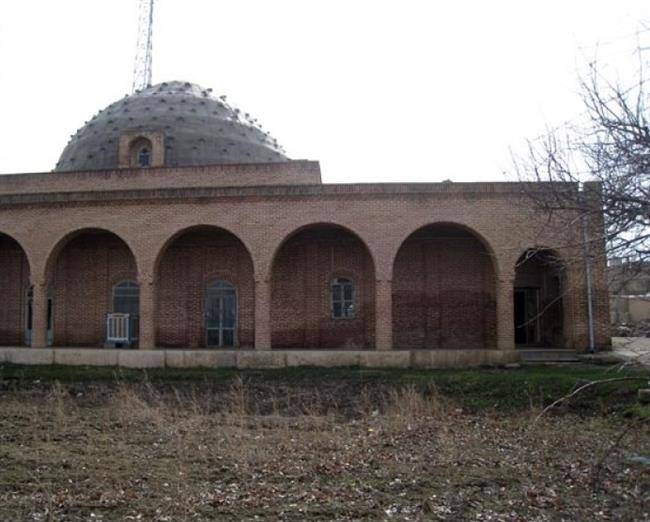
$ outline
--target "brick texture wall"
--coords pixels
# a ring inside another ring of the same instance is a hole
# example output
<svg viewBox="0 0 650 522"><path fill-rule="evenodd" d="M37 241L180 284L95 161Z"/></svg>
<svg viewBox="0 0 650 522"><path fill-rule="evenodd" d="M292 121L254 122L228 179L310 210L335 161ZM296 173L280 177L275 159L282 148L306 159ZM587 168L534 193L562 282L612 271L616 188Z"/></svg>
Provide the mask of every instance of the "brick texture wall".
<svg viewBox="0 0 650 522"><path fill-rule="evenodd" d="M368 349L374 346L375 313L374 308L374 266L366 246L352 234L340 228L321 226L307 229L290 238L281 248L273 264L271 310L272 346L276 348L323 348ZM330 284L333 279L340 277L351 279L354 284L355 313L353 318L332 318Z"/></svg>
<svg viewBox="0 0 650 522"><path fill-rule="evenodd" d="M0 234L0 345L13 346L24 344L24 337L26 316L26 297L29 285L29 269L26 256L18 243L9 237Z"/></svg>
<svg viewBox="0 0 650 522"><path fill-rule="evenodd" d="M496 314L495 277L491 258L480 241L462 228L442 225L428 227L415 233L404 242L397 255L393 275L393 345L398 348L419 349L465 349L496 348Z"/></svg>
<svg viewBox="0 0 650 522"><path fill-rule="evenodd" d="M234 166L228 175L245 174L249 181L238 186L209 183L209 168L26 175L0 179L0 231L23 245L26 262L8 241L0 245L0 282L4 289L0 306L5 342L22 339L21 311L28 263L31 283L40 290L38 319L43 325L43 287L54 285L54 343L96 346L103 340L103 316L109 307L111 286L119 277L137 278L144 290L141 296L141 347L150 349L153 345L204 346L202 295L210 278L230 277L239 295L239 342L242 347L339 347L394 347L461 348L480 347L514 349L512 296L517 258L530 247L555 248L567 263L564 336L567 347L586 349L588 340L585 276L580 254L579 229L549 226L547 216L537 215L517 183L365 184L354 185L266 184L284 168L282 164L272 167ZM353 321L332 321L329 317L329 282L335 274L345 276L349 273L358 284L359 314ZM594 284L597 346L608 344L609 313L602 247L594 244ZM169 245L171 237L198 225L211 226L233 234L186 235ZM332 238L314 224L329 223L351 231ZM424 226L438 224L434 235L406 239ZM270 289L271 303L265 302L266 289L255 305L255 288ZM93 237L88 230L105 229L116 236ZM258 186L251 186L255 171L263 178ZM305 228L312 235L294 236L295 231ZM36 346L45 342L39 325ZM87 232L68 242L70 233ZM287 181L299 166L289 166ZM113 238L124 240L119 247Z"/></svg>
<svg viewBox="0 0 650 522"><path fill-rule="evenodd" d="M205 298L208 285L218 280L226 281L235 287L237 294L238 322L237 327L237 347L252 348L254 343L254 284L252 260L244 245L230 233L214 228L199 227L176 238L167 248L160 261L157 282L157 345L168 347L205 347L207 342L205 327Z"/></svg>
<svg viewBox="0 0 650 522"><path fill-rule="evenodd" d="M106 314L112 310L113 302L113 287L124 280L137 281L137 272L134 257L126 244L116 236L105 232L87 232L73 238L62 248L56 259L51 287L51 292L53 299L53 325L55 346L104 346Z"/></svg>

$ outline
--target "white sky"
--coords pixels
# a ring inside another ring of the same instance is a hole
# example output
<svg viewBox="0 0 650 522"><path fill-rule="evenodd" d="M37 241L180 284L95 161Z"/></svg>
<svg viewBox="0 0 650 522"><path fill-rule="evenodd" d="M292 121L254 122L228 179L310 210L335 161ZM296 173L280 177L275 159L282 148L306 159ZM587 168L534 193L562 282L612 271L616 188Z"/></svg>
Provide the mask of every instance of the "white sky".
<svg viewBox="0 0 650 522"><path fill-rule="evenodd" d="M649 0L472 0L230 0L157 0L155 12L153 81L180 80L195 82L227 96L229 101L254 116L280 141L291 158L320 160L325 182L434 181L503 180L510 165L510 149L583 111L577 93L577 70L596 55L614 69L633 70L639 64L633 53L639 37L643 45L650 45L650 31L634 34L650 26ZM137 0L0 0L0 173L50 171L71 134L99 110L130 91L137 34Z"/></svg>

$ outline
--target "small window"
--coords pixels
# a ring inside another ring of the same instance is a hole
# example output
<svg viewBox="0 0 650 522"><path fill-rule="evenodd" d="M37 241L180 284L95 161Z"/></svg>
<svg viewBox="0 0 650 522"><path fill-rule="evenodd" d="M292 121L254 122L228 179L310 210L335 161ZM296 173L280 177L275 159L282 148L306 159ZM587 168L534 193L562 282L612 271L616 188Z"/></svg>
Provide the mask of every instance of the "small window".
<svg viewBox="0 0 650 522"><path fill-rule="evenodd" d="M129 281L125 281L115 285L113 293L113 312L118 313L130 314L132 316L137 316L139 313L139 287L137 283Z"/></svg>
<svg viewBox="0 0 650 522"><path fill-rule="evenodd" d="M149 167L151 164L151 154L150 150L146 147L144 147L139 150L138 157L138 165L141 167Z"/></svg>
<svg viewBox="0 0 650 522"><path fill-rule="evenodd" d="M351 279L343 278L335 278L331 284L331 314L333 319L346 318L354 318L355 314L354 295L354 284Z"/></svg>

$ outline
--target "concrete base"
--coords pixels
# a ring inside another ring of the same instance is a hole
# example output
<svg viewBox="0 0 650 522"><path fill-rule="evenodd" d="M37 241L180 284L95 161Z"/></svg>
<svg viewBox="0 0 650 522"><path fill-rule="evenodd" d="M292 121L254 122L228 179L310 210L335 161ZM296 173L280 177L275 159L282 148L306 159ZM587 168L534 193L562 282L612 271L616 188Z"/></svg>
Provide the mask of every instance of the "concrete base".
<svg viewBox="0 0 650 522"><path fill-rule="evenodd" d="M326 367L403 368L433 369L474 367L488 365L503 365L520 361L518 351L480 350L433 350L369 351L347 350L279 350L265 351L243 350L183 350L173 349L139 350L85 348L53 348L41 349L21 347L0 348L0 362L27 365L47 365L52 364L94 366L117 366L133 368L188 368L192 367L253 369L298 367L303 366Z"/></svg>

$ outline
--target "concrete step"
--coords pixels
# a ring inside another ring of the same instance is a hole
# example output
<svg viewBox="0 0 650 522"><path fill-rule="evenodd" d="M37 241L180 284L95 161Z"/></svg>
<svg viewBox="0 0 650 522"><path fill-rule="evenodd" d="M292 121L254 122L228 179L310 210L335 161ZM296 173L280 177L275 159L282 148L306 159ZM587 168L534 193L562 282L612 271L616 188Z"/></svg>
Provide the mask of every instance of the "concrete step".
<svg viewBox="0 0 650 522"><path fill-rule="evenodd" d="M528 348L517 350L520 355L523 362L575 362L579 361L578 353L575 350L550 348Z"/></svg>

